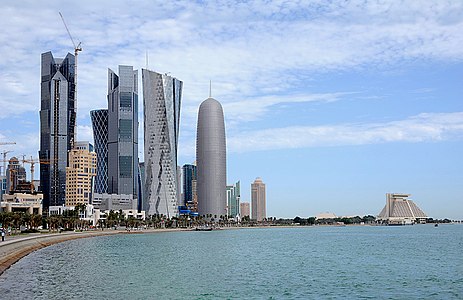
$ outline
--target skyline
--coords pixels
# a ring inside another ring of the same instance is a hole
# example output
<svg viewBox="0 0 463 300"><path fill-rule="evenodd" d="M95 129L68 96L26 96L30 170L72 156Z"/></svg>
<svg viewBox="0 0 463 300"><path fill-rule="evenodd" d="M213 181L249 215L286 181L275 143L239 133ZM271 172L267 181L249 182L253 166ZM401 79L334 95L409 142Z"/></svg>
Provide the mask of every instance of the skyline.
<svg viewBox="0 0 463 300"><path fill-rule="evenodd" d="M300 6L292 3L242 3L226 2L203 4L191 2L157 3L156 10L151 2L138 3L102 1L98 3L83 1L81 5L51 1L45 9L40 3L4 1L0 5L1 44L0 105L0 141L16 141L16 146L3 146L0 150L15 150L10 156L38 156L39 143L40 75L40 54L49 50L59 58L74 50L58 13L62 12L74 39L82 42L83 50L79 55L77 95L77 140L93 140L89 111L106 107L107 68L115 69L120 64L133 65L134 69L149 68L161 73L170 73L184 82L179 141L179 165L194 162L197 111L201 102L209 94L209 80L212 80L212 96L220 101L224 108L227 143L227 184L241 180L241 201L250 202L250 184L258 176L267 184L267 216L290 217L315 215L326 210L339 215L380 214L386 192L409 193L429 217L462 219L463 215L463 160L461 156L463 131L462 77L463 43L463 3L456 1L409 1L393 4L380 4L373 2L334 2L325 6L322 1ZM139 155L143 158L142 114L139 110ZM18 68L19 64L29 66L26 70Z"/></svg>

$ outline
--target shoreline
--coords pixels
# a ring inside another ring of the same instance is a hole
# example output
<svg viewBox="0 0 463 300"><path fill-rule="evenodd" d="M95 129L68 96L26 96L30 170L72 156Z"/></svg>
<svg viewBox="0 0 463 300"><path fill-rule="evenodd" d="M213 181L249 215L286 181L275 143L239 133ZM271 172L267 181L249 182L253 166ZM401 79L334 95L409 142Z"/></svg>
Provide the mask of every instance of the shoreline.
<svg viewBox="0 0 463 300"><path fill-rule="evenodd" d="M82 238L86 238L122 234L137 234L156 233L180 231L188 231L185 229L182 228L178 229L151 229L139 231L113 230L109 229L105 231L64 232L60 233L43 234L26 236L22 238L16 238L12 240L5 240L4 242L0 242L0 276L15 263L24 257L33 252L46 247L63 242Z"/></svg>

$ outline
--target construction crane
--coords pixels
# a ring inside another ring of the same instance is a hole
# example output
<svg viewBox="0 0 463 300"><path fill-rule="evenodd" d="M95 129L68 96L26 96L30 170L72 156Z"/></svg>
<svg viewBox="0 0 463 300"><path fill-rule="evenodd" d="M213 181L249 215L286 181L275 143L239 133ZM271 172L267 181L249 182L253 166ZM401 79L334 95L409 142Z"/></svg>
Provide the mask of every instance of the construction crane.
<svg viewBox="0 0 463 300"><path fill-rule="evenodd" d="M76 44L69 30L62 14L59 11L59 14L65 27L68 34L74 47L75 62L74 71L74 108L77 109L77 73L78 51L82 51L81 42L79 42L76 46ZM74 146L75 136L75 128L73 128L73 135L71 138L71 148L75 147ZM75 120L75 115L74 118Z"/></svg>
<svg viewBox="0 0 463 300"><path fill-rule="evenodd" d="M25 159L24 156L22 161L24 165L24 163L29 163L31 166L30 173L31 171L31 186L32 192L34 189L34 178L35 164L41 162L37 159L33 159L31 155L30 159Z"/></svg>
<svg viewBox="0 0 463 300"><path fill-rule="evenodd" d="M5 176L6 176L6 164L7 160L6 157L8 153L13 152L12 150L8 151L4 150L1 154L3 155L3 170L2 175ZM1 143L4 144L8 144L6 143ZM10 143L13 144L17 144L15 143Z"/></svg>

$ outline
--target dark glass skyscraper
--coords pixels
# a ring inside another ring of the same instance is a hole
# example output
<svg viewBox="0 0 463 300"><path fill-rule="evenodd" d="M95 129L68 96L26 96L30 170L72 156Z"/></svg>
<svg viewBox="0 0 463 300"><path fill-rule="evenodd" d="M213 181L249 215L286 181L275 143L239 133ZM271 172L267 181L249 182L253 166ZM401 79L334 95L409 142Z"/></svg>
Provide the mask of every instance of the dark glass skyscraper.
<svg viewBox="0 0 463 300"><path fill-rule="evenodd" d="M193 181L198 179L197 178L197 169L195 165L187 164L186 164L182 167L183 169L183 196L184 196L182 205L187 205L187 203L192 203L194 199L193 198Z"/></svg>
<svg viewBox="0 0 463 300"><path fill-rule="evenodd" d="M97 170L95 180L94 189L94 193L100 194L108 192L108 128L108 109L101 109L99 110L94 110L90 112L92 122L94 141L95 147L95 151L97 155Z"/></svg>
<svg viewBox="0 0 463 300"><path fill-rule="evenodd" d="M65 204L65 193L66 169L68 162L68 152L72 147L75 137L76 116L75 93L75 58L73 54L68 53L64 59L58 58L54 58L51 52L42 53L41 60L41 99L40 122L40 144L39 157L42 163L40 166L40 179L42 190L44 197L43 205L46 210L50 206Z"/></svg>
<svg viewBox="0 0 463 300"><path fill-rule="evenodd" d="M134 200L138 198L138 70L133 70L133 66L125 66L119 65L119 75L108 68L108 193L113 194L122 194L133 195Z"/></svg>

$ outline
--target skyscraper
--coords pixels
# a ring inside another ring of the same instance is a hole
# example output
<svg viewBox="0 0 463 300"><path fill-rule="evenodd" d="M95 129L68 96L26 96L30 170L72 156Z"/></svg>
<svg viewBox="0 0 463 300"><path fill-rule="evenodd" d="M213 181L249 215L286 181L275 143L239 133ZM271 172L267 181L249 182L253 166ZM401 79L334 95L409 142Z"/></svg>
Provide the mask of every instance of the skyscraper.
<svg viewBox="0 0 463 300"><path fill-rule="evenodd" d="M251 210L252 215L252 219L259 221L262 221L265 217L266 219L266 198L265 185L262 180L261 178L256 178L254 182L254 183L251 184L251 194L252 212Z"/></svg>
<svg viewBox="0 0 463 300"><path fill-rule="evenodd" d="M150 215L161 214L170 217L178 215L178 198L177 154L180 114L180 108L183 82L170 76L143 69L142 71L144 114L144 147L145 169L145 206L144 210Z"/></svg>
<svg viewBox="0 0 463 300"><path fill-rule="evenodd" d="M108 193L108 109L101 109L99 110L94 110L90 112L92 124L95 150L97 157L97 168L94 186L94 192L98 194Z"/></svg>
<svg viewBox="0 0 463 300"><path fill-rule="evenodd" d="M239 215L240 203L240 181L239 181L234 185L227 185L227 213L229 217L235 217Z"/></svg>
<svg viewBox="0 0 463 300"><path fill-rule="evenodd" d="M183 205L187 205L189 203L193 203L194 198L193 197L193 181L197 179L197 170L196 165L189 164L185 164L184 166L183 164L183 192L184 198Z"/></svg>
<svg viewBox="0 0 463 300"><path fill-rule="evenodd" d="M145 196L144 198L145 185L144 187L145 182L144 177L145 179L145 166L144 162L140 162L139 165L139 173L138 177L139 187L139 192L138 197L139 197L138 201L137 206L138 211L141 212L143 209L144 211Z"/></svg>
<svg viewBox="0 0 463 300"><path fill-rule="evenodd" d="M65 199L66 166L68 165L68 151L71 150L73 142L75 138L76 114L75 95L75 58L73 54L68 53L64 59L58 58L54 58L51 52L47 52L41 54L41 99L40 122L40 143L39 158L44 163L40 165L40 179L43 195L43 205L45 209L52 205L64 205Z"/></svg>
<svg viewBox="0 0 463 300"><path fill-rule="evenodd" d="M108 194L120 194L133 195L133 199L138 199L138 92L138 70L133 70L133 66L125 66L119 65L119 76L109 68L108 71Z"/></svg>
<svg viewBox="0 0 463 300"><path fill-rule="evenodd" d="M226 215L226 150L225 127L222 105L216 100L210 97L201 103L198 115L196 152L197 162L197 177L198 211L200 215L211 215L216 219L220 216Z"/></svg>

